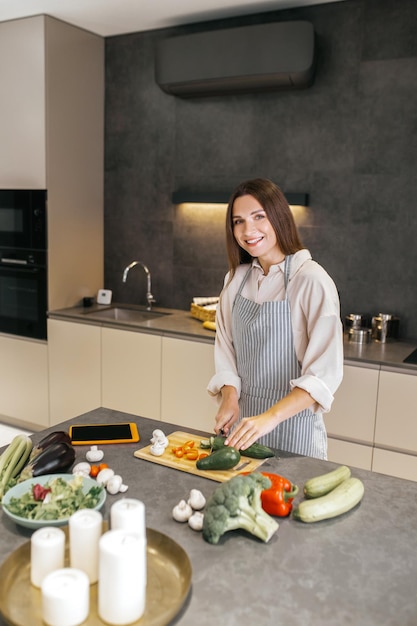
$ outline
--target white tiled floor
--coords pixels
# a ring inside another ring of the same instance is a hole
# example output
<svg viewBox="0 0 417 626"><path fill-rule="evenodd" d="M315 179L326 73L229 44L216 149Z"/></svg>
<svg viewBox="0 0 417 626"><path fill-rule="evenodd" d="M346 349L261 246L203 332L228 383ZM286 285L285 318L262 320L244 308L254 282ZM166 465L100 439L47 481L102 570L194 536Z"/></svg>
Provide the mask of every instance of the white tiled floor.
<svg viewBox="0 0 417 626"><path fill-rule="evenodd" d="M0 447L9 444L15 436L22 433L30 435L33 433L28 431L0 423Z"/></svg>

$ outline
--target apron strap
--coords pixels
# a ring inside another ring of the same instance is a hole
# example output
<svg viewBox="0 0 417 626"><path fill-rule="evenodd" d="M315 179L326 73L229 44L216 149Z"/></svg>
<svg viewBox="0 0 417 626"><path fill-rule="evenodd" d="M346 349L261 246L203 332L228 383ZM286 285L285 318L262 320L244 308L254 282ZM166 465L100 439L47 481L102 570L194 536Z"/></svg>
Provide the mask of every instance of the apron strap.
<svg viewBox="0 0 417 626"><path fill-rule="evenodd" d="M236 296L240 296L243 288L247 280L252 269L252 264L247 271L240 285L237 293ZM235 306L236 298L235 296L232 307L232 313Z"/></svg>
<svg viewBox="0 0 417 626"><path fill-rule="evenodd" d="M291 264L292 259L293 255L289 255L285 257L284 272L284 282L286 294L286 300L287 298L287 287L288 285L290 272Z"/></svg>

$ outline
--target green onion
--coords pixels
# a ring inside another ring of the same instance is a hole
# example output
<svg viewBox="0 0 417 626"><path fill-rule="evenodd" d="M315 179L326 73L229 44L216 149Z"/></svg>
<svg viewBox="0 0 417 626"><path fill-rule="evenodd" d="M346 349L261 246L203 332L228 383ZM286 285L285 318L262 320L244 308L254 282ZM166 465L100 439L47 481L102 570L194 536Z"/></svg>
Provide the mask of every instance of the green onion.
<svg viewBox="0 0 417 626"><path fill-rule="evenodd" d="M1 502L4 494L7 490L7 486L10 480L18 475L27 462L33 445L31 439L25 435L16 435L12 441L0 457L0 502Z"/></svg>

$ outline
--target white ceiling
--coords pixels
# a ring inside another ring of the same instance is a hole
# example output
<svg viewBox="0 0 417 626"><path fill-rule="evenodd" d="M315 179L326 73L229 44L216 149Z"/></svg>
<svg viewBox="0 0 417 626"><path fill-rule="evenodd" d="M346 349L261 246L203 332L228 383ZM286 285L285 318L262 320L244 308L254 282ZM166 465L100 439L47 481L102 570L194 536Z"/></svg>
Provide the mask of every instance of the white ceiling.
<svg viewBox="0 0 417 626"><path fill-rule="evenodd" d="M258 13L309 5L322 4L336 0L0 0L0 22L42 14L48 15L85 29L102 36L109 36L169 27L184 24Z"/></svg>

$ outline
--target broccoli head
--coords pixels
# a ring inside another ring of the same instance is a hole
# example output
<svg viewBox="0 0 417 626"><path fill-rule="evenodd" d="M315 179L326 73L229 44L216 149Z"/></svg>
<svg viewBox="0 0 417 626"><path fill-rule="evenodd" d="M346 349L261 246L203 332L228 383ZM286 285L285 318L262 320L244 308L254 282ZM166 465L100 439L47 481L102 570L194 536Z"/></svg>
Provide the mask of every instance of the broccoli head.
<svg viewBox="0 0 417 626"><path fill-rule="evenodd" d="M217 544L221 536L230 530L242 529L267 543L279 527L278 523L263 510L261 502L261 492L271 486L271 480L258 472L246 475L238 475L216 487L206 505L203 526L203 536L206 541L213 544Z"/></svg>

